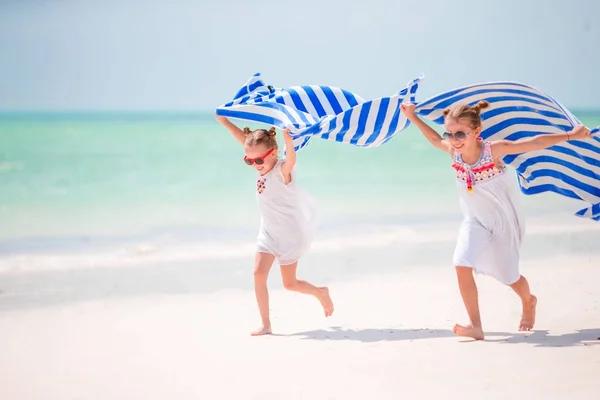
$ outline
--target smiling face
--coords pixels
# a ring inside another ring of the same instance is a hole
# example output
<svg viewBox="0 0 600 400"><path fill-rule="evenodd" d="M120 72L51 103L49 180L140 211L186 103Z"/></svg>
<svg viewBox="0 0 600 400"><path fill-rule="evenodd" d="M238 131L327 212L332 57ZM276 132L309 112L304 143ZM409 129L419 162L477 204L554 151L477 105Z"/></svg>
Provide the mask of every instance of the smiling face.
<svg viewBox="0 0 600 400"><path fill-rule="evenodd" d="M269 130L259 129L252 131L248 128L243 129L246 137L244 146L245 154L244 160L247 165L251 166L259 172L259 174L263 175L267 173L273 168L277 161L277 152L278 148L275 136L276 132L274 127Z"/></svg>
<svg viewBox="0 0 600 400"><path fill-rule="evenodd" d="M481 111L489 107L489 103L481 99L478 103L472 106L466 104L460 105L444 110L443 114L446 131L444 137L450 144L453 150L460 155L469 159L478 159L481 148L480 140L478 140L482 130L482 119L480 115Z"/></svg>
<svg viewBox="0 0 600 400"><path fill-rule="evenodd" d="M444 135L446 140L448 140L454 150L460 154L470 154L475 151L479 151L478 148L477 139L481 131L481 127L475 128L472 127L469 119L465 118L451 119L453 118L446 117L445 122L445 126L447 134Z"/></svg>
<svg viewBox="0 0 600 400"><path fill-rule="evenodd" d="M244 160L246 164L251 166L259 172L259 174L263 175L269 172L273 168L277 161L277 148L270 148L264 144L252 146L244 145L245 155Z"/></svg>

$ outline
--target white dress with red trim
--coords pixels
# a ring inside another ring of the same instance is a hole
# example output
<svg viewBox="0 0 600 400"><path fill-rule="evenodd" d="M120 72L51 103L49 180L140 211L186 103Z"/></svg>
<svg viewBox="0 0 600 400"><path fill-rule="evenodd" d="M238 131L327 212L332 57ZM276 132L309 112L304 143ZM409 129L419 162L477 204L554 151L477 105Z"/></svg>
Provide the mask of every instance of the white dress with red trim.
<svg viewBox="0 0 600 400"><path fill-rule="evenodd" d="M478 273L490 276L507 285L514 283L520 278L519 267L520 248L525 231L524 219L520 210L519 201L520 194L515 175L508 172L504 164L495 165L491 151L490 142L482 142L482 154L476 164L470 165L464 162L460 154L455 153L452 166L455 170L460 200L460 206L464 216L460 229L453 259L454 266L471 267Z"/></svg>
<svg viewBox="0 0 600 400"><path fill-rule="evenodd" d="M279 159L273 169L263 176L259 177L257 181L257 196L261 217L261 223L257 239L257 251L274 255L278 260L280 265L287 265L295 263L310 249L316 226L317 209L315 200L297 184L294 171L292 174L292 180L286 185L281 168L284 160Z"/></svg>

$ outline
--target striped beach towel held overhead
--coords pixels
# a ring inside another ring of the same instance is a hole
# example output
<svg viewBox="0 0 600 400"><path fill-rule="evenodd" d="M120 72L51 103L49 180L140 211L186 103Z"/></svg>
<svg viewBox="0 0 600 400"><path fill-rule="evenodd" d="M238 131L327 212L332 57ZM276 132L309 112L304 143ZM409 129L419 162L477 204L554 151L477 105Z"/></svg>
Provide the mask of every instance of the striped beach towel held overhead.
<svg viewBox="0 0 600 400"><path fill-rule="evenodd" d="M490 107L481 114L483 123L481 137L485 140L515 140L545 133L553 133L570 130L581 122L559 102L538 90L529 86L513 82L491 82L463 87L437 95L417 104L416 111L421 117L443 125L443 109L461 104L474 104L481 100L490 102ZM582 201L589 205L577 212L577 216L600 221L600 145L599 128L593 128L590 139L564 142L544 150L504 157L504 161L516 169L522 192L528 195L551 192Z"/></svg>
<svg viewBox="0 0 600 400"><path fill-rule="evenodd" d="M289 129L297 151L302 148L314 137L365 147L375 147L387 142L397 133L406 128L410 124L399 110L399 104L406 100L414 102L417 89L422 76L409 82L405 88L390 96L366 101L357 94L332 86L307 85L284 88L278 88L265 84L258 72L242 86L231 101L215 109L217 115Z"/></svg>
<svg viewBox="0 0 600 400"><path fill-rule="evenodd" d="M399 104L403 102L415 102L415 95L423 75L409 82L406 87L392 96L366 101L356 94L336 87L311 85L286 88L276 88L265 83L256 73L237 93L232 101L217 108L216 115L290 129L296 151L303 148L313 136L364 147L376 147L387 142L396 134L408 127L409 123L399 111ZM459 88L437 95L417 104L416 111L421 117L443 125L443 109L461 104L473 104L485 98L492 106L482 114L483 123L482 138L488 140L516 140L538 134L569 130L581 122L556 100L532 87L514 82L490 82ZM504 161L516 169L522 192L528 195L550 192L588 203L575 215L600 221L600 139L597 135L600 129L596 128L592 130L594 136L587 140L565 142L541 151L504 157Z"/></svg>

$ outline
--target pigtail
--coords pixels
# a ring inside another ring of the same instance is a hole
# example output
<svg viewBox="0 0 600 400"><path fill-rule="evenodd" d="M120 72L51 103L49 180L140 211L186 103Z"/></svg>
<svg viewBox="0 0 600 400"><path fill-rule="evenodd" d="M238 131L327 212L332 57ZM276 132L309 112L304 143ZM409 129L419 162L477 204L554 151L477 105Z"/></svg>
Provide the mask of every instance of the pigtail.
<svg viewBox="0 0 600 400"><path fill-rule="evenodd" d="M472 108L476 114L480 115L481 110L488 108L490 104L486 100L482 100L472 107Z"/></svg>
<svg viewBox="0 0 600 400"><path fill-rule="evenodd" d="M264 144L270 149L277 148L277 142L275 138L276 132L276 128L272 126L269 130L263 129L257 129L251 132L250 128L244 128L243 133L246 137L245 146L255 146Z"/></svg>

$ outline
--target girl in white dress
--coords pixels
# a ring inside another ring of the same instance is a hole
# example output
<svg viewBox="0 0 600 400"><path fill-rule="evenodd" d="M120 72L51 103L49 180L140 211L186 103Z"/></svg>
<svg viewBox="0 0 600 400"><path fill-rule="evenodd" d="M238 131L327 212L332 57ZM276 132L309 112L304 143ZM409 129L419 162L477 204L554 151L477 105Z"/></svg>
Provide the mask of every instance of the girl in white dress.
<svg viewBox="0 0 600 400"><path fill-rule="evenodd" d="M508 172L502 160L504 156L543 149L569 139L583 139L590 136L590 132L585 126L578 126L566 133L544 134L515 141L482 141L480 137L481 129L480 111L490 105L486 101L481 101L475 106L462 105L444 111L446 133L443 138L415 115L415 104L403 104L399 107L409 120L419 128L425 137L434 147L451 155L459 191L460 205L464 218L460 228L453 261L457 274L459 288L471 323L465 326L456 324L454 328L455 334L479 340L484 338L478 303L478 292L472 271L490 276L513 289L522 301L522 315L518 330L529 331L534 327L537 299L531 292L526 278L519 273L519 254L524 232L524 222L518 203L519 190L514 175Z"/></svg>
<svg viewBox="0 0 600 400"><path fill-rule="evenodd" d="M296 272L298 261L310 248L315 227L316 208L314 200L298 186L293 173L296 162L296 156L292 140L287 130L283 132L287 154L285 159L279 159L277 155L278 145L275 138L276 132L274 127L269 130L259 129L252 131L248 128L241 129L224 117L217 116L217 121L229 130L237 141L244 146L245 153L244 162L255 169L259 174L256 185L258 203L261 216L261 223L257 240L254 274L255 292L262 321L262 326L251 334L255 336L272 333L269 311L269 298L267 286L268 274L275 259L279 261L284 287L289 290L312 295L318 299L323 307L326 316L330 316L334 309L327 287L317 287L305 281L296 279Z"/></svg>

